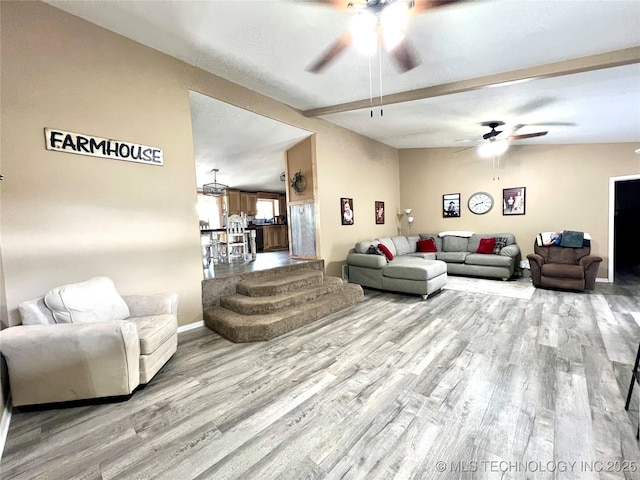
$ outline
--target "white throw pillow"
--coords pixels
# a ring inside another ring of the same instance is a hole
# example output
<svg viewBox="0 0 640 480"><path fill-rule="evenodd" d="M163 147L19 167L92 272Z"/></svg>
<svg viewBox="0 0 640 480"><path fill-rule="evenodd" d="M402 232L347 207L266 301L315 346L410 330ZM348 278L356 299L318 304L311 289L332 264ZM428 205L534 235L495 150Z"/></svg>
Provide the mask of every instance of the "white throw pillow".
<svg viewBox="0 0 640 480"><path fill-rule="evenodd" d="M45 295L44 300L46 305L52 312L57 323L85 323L127 319L130 314L127 304L118 293L112 280L107 277L95 277L84 282L60 286L53 289Z"/></svg>

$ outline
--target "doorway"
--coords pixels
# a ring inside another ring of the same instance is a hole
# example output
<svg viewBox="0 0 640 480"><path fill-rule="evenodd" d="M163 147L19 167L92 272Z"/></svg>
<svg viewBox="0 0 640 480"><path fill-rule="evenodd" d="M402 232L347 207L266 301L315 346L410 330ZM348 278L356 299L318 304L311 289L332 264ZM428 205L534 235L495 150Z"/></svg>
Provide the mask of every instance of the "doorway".
<svg viewBox="0 0 640 480"><path fill-rule="evenodd" d="M614 177L610 178L609 247L608 279L610 283L624 283L628 281L637 282L640 278L640 250L637 245L635 228L640 217L640 175L630 175L621 177Z"/></svg>

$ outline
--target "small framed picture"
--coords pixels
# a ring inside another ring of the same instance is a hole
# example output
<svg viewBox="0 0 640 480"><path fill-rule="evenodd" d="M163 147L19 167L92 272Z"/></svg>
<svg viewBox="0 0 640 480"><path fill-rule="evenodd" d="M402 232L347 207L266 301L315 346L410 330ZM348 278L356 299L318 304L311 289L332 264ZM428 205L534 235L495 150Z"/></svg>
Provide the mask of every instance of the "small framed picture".
<svg viewBox="0 0 640 480"><path fill-rule="evenodd" d="M342 221L342 225L353 225L354 221L353 198L341 198L340 201L341 215Z"/></svg>
<svg viewBox="0 0 640 480"><path fill-rule="evenodd" d="M460 193L454 193L450 194L443 194L443 217L446 218L460 217L461 212L460 207Z"/></svg>
<svg viewBox="0 0 640 480"><path fill-rule="evenodd" d="M515 188L511 188L503 189L503 215L524 215L525 213L526 200L525 195L526 191L526 187L519 187Z"/></svg>
<svg viewBox="0 0 640 480"><path fill-rule="evenodd" d="M385 219L384 202L380 201L375 201L375 223L378 224L383 224L385 223Z"/></svg>

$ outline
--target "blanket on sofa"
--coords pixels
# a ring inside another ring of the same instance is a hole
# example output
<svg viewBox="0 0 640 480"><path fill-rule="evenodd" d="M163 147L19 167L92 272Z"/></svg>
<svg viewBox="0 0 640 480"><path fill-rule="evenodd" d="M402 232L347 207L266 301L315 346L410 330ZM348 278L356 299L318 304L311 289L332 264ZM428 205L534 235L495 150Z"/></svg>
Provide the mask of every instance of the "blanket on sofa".
<svg viewBox="0 0 640 480"><path fill-rule="evenodd" d="M564 230L560 232L541 232L536 235L536 242L538 246L558 246L574 248L578 248L590 246L591 237L588 233L579 231Z"/></svg>

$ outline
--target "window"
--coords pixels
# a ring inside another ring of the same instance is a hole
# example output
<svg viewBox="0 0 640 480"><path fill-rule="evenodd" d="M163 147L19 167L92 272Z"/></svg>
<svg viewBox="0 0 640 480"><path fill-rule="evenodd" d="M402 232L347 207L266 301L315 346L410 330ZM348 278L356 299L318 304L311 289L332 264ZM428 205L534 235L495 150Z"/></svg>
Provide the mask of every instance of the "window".
<svg viewBox="0 0 640 480"><path fill-rule="evenodd" d="M256 219L272 219L274 216L274 200L268 199L257 199L257 212Z"/></svg>

